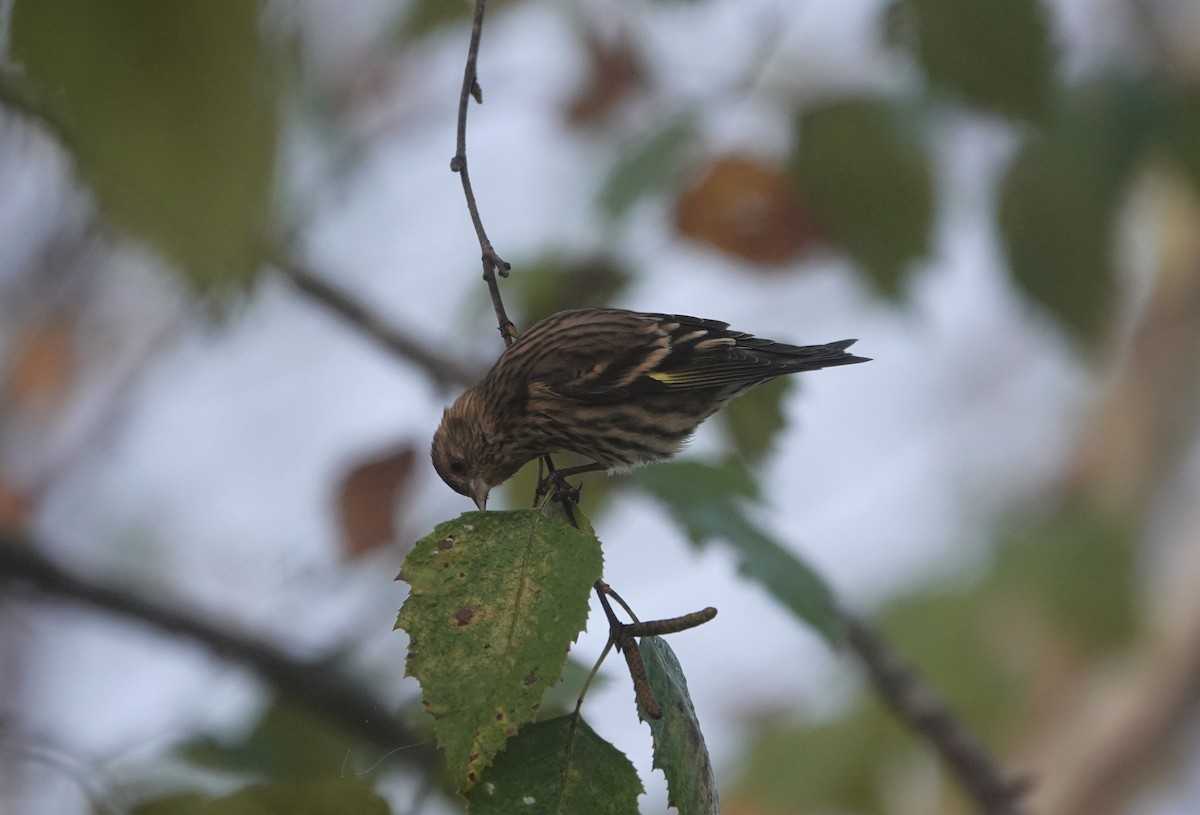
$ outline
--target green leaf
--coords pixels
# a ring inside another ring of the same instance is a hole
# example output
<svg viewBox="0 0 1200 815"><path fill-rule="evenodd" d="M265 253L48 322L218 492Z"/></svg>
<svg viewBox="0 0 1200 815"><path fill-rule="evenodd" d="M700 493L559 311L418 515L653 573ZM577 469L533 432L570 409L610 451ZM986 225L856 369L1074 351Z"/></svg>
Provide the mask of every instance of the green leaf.
<svg viewBox="0 0 1200 815"><path fill-rule="evenodd" d="M797 120L797 142L790 164L799 188L830 235L860 265L880 291L891 296L898 292L907 263L928 254L933 211L933 195L926 154L919 142L900 125L896 113L881 101L864 98L836 102L805 111Z"/></svg>
<svg viewBox="0 0 1200 815"><path fill-rule="evenodd" d="M507 289L516 297L517 313L521 315L526 326L562 310L606 306L613 298L627 287L632 276L615 258L597 255L585 258L546 258L539 262L520 265L519 272L510 276Z"/></svg>
<svg viewBox="0 0 1200 815"><path fill-rule="evenodd" d="M662 711L660 719L648 718L639 701L639 716L649 724L653 737L654 752L653 766L663 771L668 783L669 805L675 807L681 815L717 815L721 809L711 762L687 687L683 672L672 650L661 637L644 637L639 643L651 690Z"/></svg>
<svg viewBox="0 0 1200 815"><path fill-rule="evenodd" d="M671 462L637 470L634 475L634 482L663 501L694 544L701 545L712 539L725 540L741 555L740 572L759 583L781 603L834 644L841 641L842 627L830 590L821 578L797 556L764 531L747 516L741 499L756 497L757 487L744 468L728 463L719 467L693 462Z"/></svg>
<svg viewBox="0 0 1200 815"><path fill-rule="evenodd" d="M1099 340L1113 315L1117 290L1113 253L1115 213L1134 165L1165 126L1167 103L1162 94L1144 83L1115 77L1076 90L1064 98L1061 116L1043 137L1033 139L1014 161L1001 191L999 221L1014 278L1025 293L1049 310L1076 338L1089 343Z"/></svg>
<svg viewBox="0 0 1200 815"><path fill-rule="evenodd" d="M643 196L663 189L676 175L681 167L686 150L694 140L697 133L694 118L688 114L681 114L670 119L646 138L644 142L622 152L622 156L611 172L608 181L600 195L600 204L607 217L614 218L620 216Z"/></svg>
<svg viewBox="0 0 1200 815"><path fill-rule="evenodd" d="M625 755L597 735L577 713L527 726L507 746L468 797L470 815L511 815L516 812L528 815L638 815L637 799L643 790L633 766Z"/></svg>
<svg viewBox="0 0 1200 815"><path fill-rule="evenodd" d="M748 462L758 462L771 447L786 422L784 411L786 397L794 385L790 378L781 377L754 389L727 405L720 413L736 450Z"/></svg>
<svg viewBox="0 0 1200 815"><path fill-rule="evenodd" d="M179 793L143 803L132 810L133 815L333 815L390 815L390 807L361 778L350 777L308 782L292 781L246 787L229 795L215 798L195 793Z"/></svg>
<svg viewBox="0 0 1200 815"><path fill-rule="evenodd" d="M544 691L561 677L569 646L585 626L591 587L602 571L600 545L590 528L576 529L559 518L533 510L467 512L454 521L443 523L418 543L405 560L401 576L412 588L396 623L411 637L406 671L422 683L424 708L434 717L438 744L444 750L455 783L469 790L508 739L535 717Z"/></svg>
<svg viewBox="0 0 1200 815"><path fill-rule="evenodd" d="M195 738L180 746L180 752L188 761L207 768L242 774L250 773L276 779L309 779L343 775L347 769L347 757L372 757L377 751L354 734L305 708L279 696L264 712L252 731L233 743L225 743L206 736Z"/></svg>
<svg viewBox="0 0 1200 815"><path fill-rule="evenodd" d="M1023 607L1034 608L1055 624L1062 633L1087 652L1124 647L1137 634L1138 608L1134 536L1128 524L1092 506L1068 506L1063 512L1042 523L1014 532L998 550L996 565L988 585L1010 599L1016 596Z"/></svg>
<svg viewBox="0 0 1200 815"><path fill-rule="evenodd" d="M768 716L760 721L761 731L748 737L746 751L741 763L744 772L733 791L734 806L751 812L778 813L811 812L890 812L895 803L895 779L911 778L913 767L913 739L876 698L860 692L856 699L833 720L791 722L781 716Z"/></svg>
<svg viewBox="0 0 1200 815"><path fill-rule="evenodd" d="M1197 191L1200 191L1200 88L1191 88L1180 94L1174 102L1169 138L1169 146Z"/></svg>
<svg viewBox="0 0 1200 815"><path fill-rule="evenodd" d="M1004 115L1039 122L1046 120L1051 109L1054 90L1054 57L1048 29L1047 14L1040 0L903 0L894 8L904 19L903 35L931 83L951 90L978 107Z"/></svg>
<svg viewBox="0 0 1200 815"><path fill-rule="evenodd" d="M460 2L446 2L446 0L415 0L410 5L409 12L404 24L405 33L414 38L418 38L449 24L470 20L472 15L472 4Z"/></svg>
<svg viewBox="0 0 1200 815"><path fill-rule="evenodd" d="M280 65L264 43L259 2L223 3L197 2L144 3L133 0L81 3L64 0L17 0L12 12L10 61L21 68L16 78L30 87L113 221L135 233L183 268L195 288L202 291L243 286L253 279L270 226L279 106L270 89Z"/></svg>
<svg viewBox="0 0 1200 815"><path fill-rule="evenodd" d="M917 672L929 682L970 729L991 743L1002 743L1013 736L1023 710L1021 679L1004 650L1003 632L998 632L989 625L995 615L1005 618L1005 607L993 607L977 587L937 589L900 598L888 604L876 617L879 630L898 652L914 665Z"/></svg>

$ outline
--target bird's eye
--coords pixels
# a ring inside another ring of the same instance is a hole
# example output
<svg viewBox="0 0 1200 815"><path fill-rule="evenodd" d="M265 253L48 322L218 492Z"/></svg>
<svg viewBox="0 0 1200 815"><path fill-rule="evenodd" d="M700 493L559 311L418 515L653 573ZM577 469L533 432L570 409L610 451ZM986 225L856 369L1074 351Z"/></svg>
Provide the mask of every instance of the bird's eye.
<svg viewBox="0 0 1200 815"><path fill-rule="evenodd" d="M451 472L457 475L461 475L465 473L466 467L465 463L461 460L456 459L451 461L450 466Z"/></svg>

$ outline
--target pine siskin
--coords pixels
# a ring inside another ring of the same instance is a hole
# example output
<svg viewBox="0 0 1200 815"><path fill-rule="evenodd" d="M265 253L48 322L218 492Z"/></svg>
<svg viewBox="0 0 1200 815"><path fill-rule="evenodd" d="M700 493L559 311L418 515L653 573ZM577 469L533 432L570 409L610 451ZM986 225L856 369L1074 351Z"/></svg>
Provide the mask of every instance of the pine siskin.
<svg viewBox="0 0 1200 815"><path fill-rule="evenodd" d="M484 509L490 489L511 477L524 464L542 455L568 451L590 458L594 463L571 471L620 470L674 456L701 422L742 392L782 375L868 361L845 352L855 339L812 346L785 345L727 329L728 323L677 315L653 314L614 309L588 309L558 312L531 327L505 351L482 381L462 394L446 412L432 442L432 462L445 483Z"/></svg>

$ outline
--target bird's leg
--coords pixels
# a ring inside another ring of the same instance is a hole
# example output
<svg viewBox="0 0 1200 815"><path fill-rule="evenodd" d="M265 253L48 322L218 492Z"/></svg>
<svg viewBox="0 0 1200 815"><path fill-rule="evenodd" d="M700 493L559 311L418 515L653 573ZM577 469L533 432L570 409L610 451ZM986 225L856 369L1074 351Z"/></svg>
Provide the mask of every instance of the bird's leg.
<svg viewBox="0 0 1200 815"><path fill-rule="evenodd" d="M540 498L548 494L554 499L565 499L578 504L579 496L579 488L568 483L566 479L570 476L607 469L603 465L595 462L585 465L561 469L555 468L549 456L544 456L543 460L548 470L548 475L540 480L535 493L535 502Z"/></svg>

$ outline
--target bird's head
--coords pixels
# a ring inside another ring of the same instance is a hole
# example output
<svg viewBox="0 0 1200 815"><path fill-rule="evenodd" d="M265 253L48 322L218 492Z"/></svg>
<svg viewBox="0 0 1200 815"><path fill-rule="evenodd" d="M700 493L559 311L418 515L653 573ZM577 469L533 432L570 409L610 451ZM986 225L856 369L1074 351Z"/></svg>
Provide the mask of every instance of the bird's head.
<svg viewBox="0 0 1200 815"><path fill-rule="evenodd" d="M440 425L433 438L431 453L434 467L445 483L457 492L473 499L480 511L485 508L490 489L505 480L515 469L506 466L500 445L496 444L482 402L473 388L463 394L444 414Z"/></svg>

